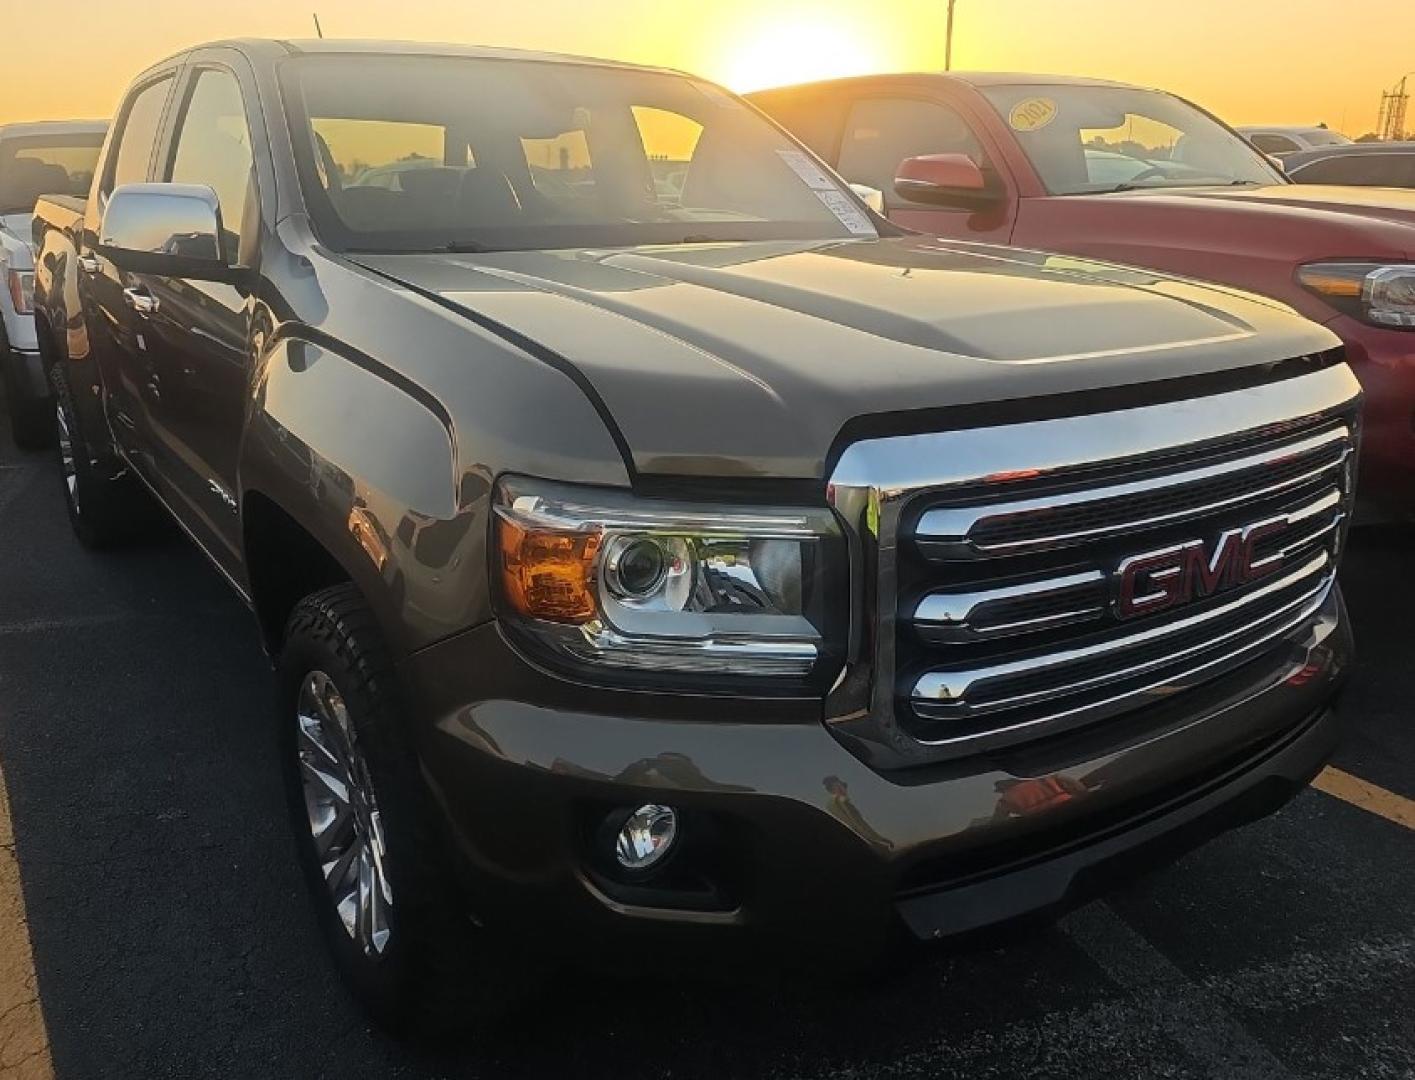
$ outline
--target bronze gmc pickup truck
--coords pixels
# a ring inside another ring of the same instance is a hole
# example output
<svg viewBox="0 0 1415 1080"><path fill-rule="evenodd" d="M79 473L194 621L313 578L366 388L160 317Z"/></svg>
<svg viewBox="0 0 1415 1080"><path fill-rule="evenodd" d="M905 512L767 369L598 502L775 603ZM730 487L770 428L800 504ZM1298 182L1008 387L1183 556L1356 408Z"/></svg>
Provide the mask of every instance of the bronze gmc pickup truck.
<svg viewBox="0 0 1415 1080"><path fill-rule="evenodd" d="M622 957L681 943L794 942L854 951L903 927L921 939L950 937L1075 903L1115 873L1280 806L1322 766L1340 727L1329 705L1350 659L1350 638L1335 577L1352 493L1360 393L1331 333L1270 300L1132 269L911 234L875 215L819 160L736 96L686 75L575 59L407 44L245 41L199 47L145 71L120 107L88 203L50 198L37 207L35 312L57 412L65 492L77 537L95 547L134 537L154 504L168 511L253 609L279 677L278 729L301 858L338 965L374 1015L395 1025L419 1014L455 941L489 941L513 923L541 941L606 944Z"/></svg>

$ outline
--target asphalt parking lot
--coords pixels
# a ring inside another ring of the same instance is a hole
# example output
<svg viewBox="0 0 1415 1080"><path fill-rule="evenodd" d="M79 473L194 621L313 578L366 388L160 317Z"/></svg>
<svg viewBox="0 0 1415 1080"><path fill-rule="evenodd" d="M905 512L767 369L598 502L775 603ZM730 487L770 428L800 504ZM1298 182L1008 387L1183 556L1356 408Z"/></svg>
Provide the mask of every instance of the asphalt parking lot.
<svg viewBox="0 0 1415 1080"><path fill-rule="evenodd" d="M929 951L885 980L843 984L776 973L735 981L609 979L576 972L553 976L497 1030L476 1042L404 1046L370 1029L343 994L324 958L293 861L267 717L267 669L247 614L184 539L99 557L72 541L51 461L18 453L0 431L0 753L38 990L54 1073L62 1078L117 1077L743 1077L1415 1077L1415 830L1326 793L1310 790L1278 816L1227 836L1049 928L963 955ZM1344 574L1362 656L1344 705L1351 731L1334 764L1344 773L1405 799L1415 799L1414 532L1390 528L1358 536ZM0 1021L30 998L14 956L0 956ZM0 1043L0 1075L44 1075L41 1056Z"/></svg>

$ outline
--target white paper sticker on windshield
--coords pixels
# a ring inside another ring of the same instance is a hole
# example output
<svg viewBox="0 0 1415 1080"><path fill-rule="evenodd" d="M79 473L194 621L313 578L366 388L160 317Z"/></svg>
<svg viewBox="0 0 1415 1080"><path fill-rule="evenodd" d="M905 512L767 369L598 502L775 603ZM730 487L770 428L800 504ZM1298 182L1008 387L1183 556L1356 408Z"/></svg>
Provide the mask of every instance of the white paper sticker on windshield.
<svg viewBox="0 0 1415 1080"><path fill-rule="evenodd" d="M837 189L832 190L817 190L815 194L852 234L859 236L877 237L878 233L870 218L846 195Z"/></svg>
<svg viewBox="0 0 1415 1080"><path fill-rule="evenodd" d="M838 185L804 152L797 150L777 150L778 155L811 189L818 191L838 191Z"/></svg>

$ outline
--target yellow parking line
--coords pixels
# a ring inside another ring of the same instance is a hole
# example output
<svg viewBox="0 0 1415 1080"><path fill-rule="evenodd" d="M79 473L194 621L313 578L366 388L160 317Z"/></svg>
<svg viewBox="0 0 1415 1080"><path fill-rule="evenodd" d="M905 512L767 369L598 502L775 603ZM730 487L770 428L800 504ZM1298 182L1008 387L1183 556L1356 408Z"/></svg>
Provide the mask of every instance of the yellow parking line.
<svg viewBox="0 0 1415 1080"><path fill-rule="evenodd" d="M1313 781L1312 787L1410 829L1415 829L1415 802L1336 768L1328 767Z"/></svg>
<svg viewBox="0 0 1415 1080"><path fill-rule="evenodd" d="M0 1076L10 1080L53 1080L53 1072L48 1040L41 1008L17 860L7 792L3 775L0 771Z"/></svg>

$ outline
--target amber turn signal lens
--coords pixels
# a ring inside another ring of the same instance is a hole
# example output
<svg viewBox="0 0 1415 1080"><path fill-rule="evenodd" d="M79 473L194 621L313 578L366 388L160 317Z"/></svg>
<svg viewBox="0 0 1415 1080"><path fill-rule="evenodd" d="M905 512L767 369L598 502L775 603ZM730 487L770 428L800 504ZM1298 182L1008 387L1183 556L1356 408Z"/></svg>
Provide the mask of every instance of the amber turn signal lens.
<svg viewBox="0 0 1415 1080"><path fill-rule="evenodd" d="M1323 295L1350 298L1360 298L1363 293L1363 279L1359 276L1354 277L1337 273L1327 272L1314 268L1302 268L1297 275L1305 286Z"/></svg>
<svg viewBox="0 0 1415 1080"><path fill-rule="evenodd" d="M500 569L505 597L517 611L532 618L565 623L586 623L596 616L597 608L592 583L594 565L601 543L601 534L597 532L559 532L523 528L501 516L497 518Z"/></svg>

